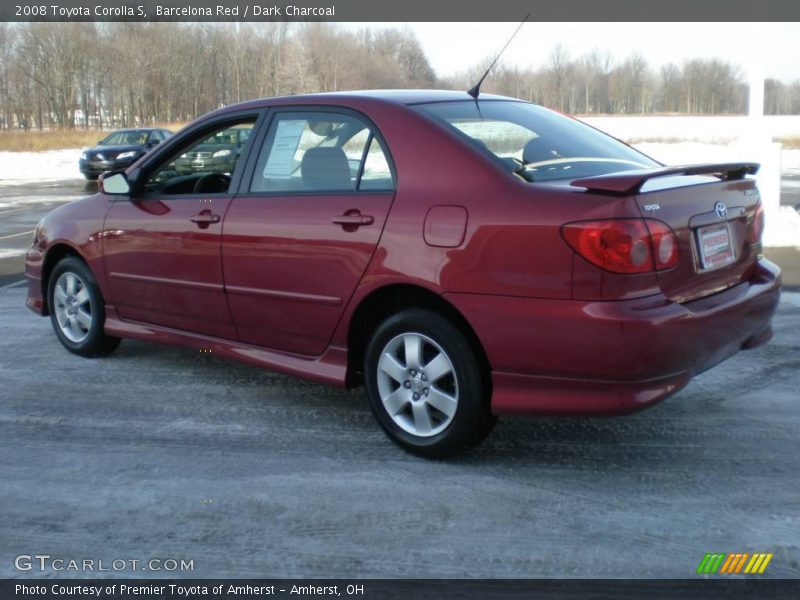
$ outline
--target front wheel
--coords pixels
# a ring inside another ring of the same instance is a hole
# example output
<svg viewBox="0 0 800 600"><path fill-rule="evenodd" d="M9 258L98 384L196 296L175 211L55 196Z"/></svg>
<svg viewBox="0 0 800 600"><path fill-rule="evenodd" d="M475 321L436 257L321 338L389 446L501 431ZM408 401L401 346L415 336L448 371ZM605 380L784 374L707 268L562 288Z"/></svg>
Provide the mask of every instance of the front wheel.
<svg viewBox="0 0 800 600"><path fill-rule="evenodd" d="M87 357L100 356L112 352L120 344L120 338L105 335L104 330L105 313L102 295L88 266L79 258L70 256L61 260L54 268L48 283L48 303L53 328L59 340L66 349L76 354Z"/></svg>
<svg viewBox="0 0 800 600"><path fill-rule="evenodd" d="M367 392L372 410L384 430L393 441L411 453L430 458L443 458L454 455L481 442L492 428L495 418L490 414L488 377L467 337L455 326L438 314L427 310L410 309L389 317L378 328L367 347L364 372Z"/></svg>

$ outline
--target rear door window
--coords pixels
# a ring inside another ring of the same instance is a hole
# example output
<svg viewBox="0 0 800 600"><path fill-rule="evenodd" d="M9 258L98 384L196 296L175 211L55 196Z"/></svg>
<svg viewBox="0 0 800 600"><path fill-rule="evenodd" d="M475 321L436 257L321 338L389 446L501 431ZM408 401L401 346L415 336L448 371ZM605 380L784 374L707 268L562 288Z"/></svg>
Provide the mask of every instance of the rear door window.
<svg viewBox="0 0 800 600"><path fill-rule="evenodd" d="M333 112L287 112L278 113L273 119L261 150L250 187L249 192L289 193L320 192L354 192L358 190L393 190L393 179L385 152L370 126L360 119L349 114Z"/></svg>

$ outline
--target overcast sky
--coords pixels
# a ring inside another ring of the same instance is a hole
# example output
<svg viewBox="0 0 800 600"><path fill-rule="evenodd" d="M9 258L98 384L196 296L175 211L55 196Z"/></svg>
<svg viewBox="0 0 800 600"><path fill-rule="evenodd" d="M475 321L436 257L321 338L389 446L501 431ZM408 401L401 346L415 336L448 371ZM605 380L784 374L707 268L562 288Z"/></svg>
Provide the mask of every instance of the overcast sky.
<svg viewBox="0 0 800 600"><path fill-rule="evenodd" d="M637 51L657 67L671 61L680 63L685 58L701 57L726 59L742 66L746 74L754 49L758 28L763 28L766 76L789 82L800 79L800 23L771 23L755 25L751 23L539 23L530 21L524 26L501 60L508 65L537 66L542 64L553 47L559 42L567 48L571 56L578 56L595 48L608 49L619 60ZM464 69L499 51L517 26L512 23L387 23L365 24L346 24L350 28L407 26L416 32L438 76L445 76Z"/></svg>

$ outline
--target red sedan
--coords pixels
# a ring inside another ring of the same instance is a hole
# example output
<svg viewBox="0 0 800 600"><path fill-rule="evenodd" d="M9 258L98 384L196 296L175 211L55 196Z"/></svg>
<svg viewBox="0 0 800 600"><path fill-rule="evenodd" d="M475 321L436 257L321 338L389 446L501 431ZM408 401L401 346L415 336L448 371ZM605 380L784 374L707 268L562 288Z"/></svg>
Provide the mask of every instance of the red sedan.
<svg viewBox="0 0 800 600"><path fill-rule="evenodd" d="M380 426L403 448L424 456L447 457L483 440L500 414L582 415L626 413L647 407L683 388L693 376L738 352L767 342L779 297L780 271L760 254L763 213L753 177L758 165L744 163L665 167L630 147L571 118L525 102L503 97L439 91L395 91L313 95L259 100L232 106L202 117L124 171L102 176L99 193L56 209L41 221L27 255L28 307L51 318L56 335L69 352L95 357L112 351L123 337L194 347L255 365L340 386L363 385ZM224 158L204 150L210 137L234 132L240 143ZM176 168L191 160L191 173Z"/></svg>

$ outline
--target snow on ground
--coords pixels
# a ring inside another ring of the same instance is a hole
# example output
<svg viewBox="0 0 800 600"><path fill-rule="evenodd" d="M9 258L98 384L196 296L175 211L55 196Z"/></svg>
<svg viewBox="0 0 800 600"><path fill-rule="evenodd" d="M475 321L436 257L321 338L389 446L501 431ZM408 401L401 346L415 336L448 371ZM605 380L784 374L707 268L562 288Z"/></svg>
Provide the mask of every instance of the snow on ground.
<svg viewBox="0 0 800 600"><path fill-rule="evenodd" d="M649 142L634 143L633 146L649 156L663 163L670 165L681 165L711 162L726 162L746 160L743 154L747 154L746 149L737 144L729 144L688 141L675 143Z"/></svg>
<svg viewBox="0 0 800 600"><path fill-rule="evenodd" d="M633 144L639 150L664 164L673 165L693 164L708 162L725 162L754 161L762 164L762 169L759 175L759 184L766 207L767 228L764 235L764 244L773 247L800 246L800 214L790 206L780 206L779 202L780 188L800 187L800 181L787 178L800 176L800 150L792 149L782 150L780 154L780 175L776 168L771 169L764 156L759 156L758 150L738 142L727 144L713 144L696 142L663 143L645 142ZM770 203L767 194L773 194L774 202ZM763 173L767 180L760 179Z"/></svg>
<svg viewBox="0 0 800 600"><path fill-rule="evenodd" d="M671 165L750 160L757 160L750 148L737 142L728 144L695 142L686 142L669 143L659 142L648 142L634 143L633 146L649 156L663 163ZM781 152L781 174L784 179L791 177L800 177L800 150L783 148ZM784 181L782 185L786 186L792 182Z"/></svg>
<svg viewBox="0 0 800 600"><path fill-rule="evenodd" d="M738 139L750 132L752 122L748 116L586 116L579 119L618 138L625 140L693 141L709 143L727 143ZM783 138L800 137L800 116L764 116L759 125L761 131L773 138Z"/></svg>
<svg viewBox="0 0 800 600"><path fill-rule="evenodd" d="M16 152L0 151L0 186L22 184L43 181L53 181L83 178L78 167L78 163L82 150L78 148L35 152Z"/></svg>
<svg viewBox="0 0 800 600"><path fill-rule="evenodd" d="M781 172L784 177L791 177L800 178L800 149L784 149L782 152L782 161ZM784 181L783 185L786 187L800 187L800 182L796 181Z"/></svg>

